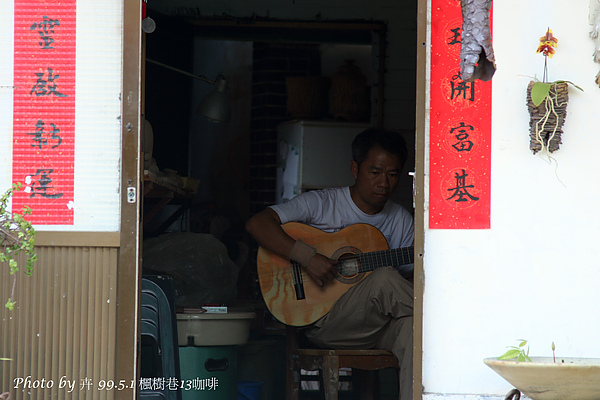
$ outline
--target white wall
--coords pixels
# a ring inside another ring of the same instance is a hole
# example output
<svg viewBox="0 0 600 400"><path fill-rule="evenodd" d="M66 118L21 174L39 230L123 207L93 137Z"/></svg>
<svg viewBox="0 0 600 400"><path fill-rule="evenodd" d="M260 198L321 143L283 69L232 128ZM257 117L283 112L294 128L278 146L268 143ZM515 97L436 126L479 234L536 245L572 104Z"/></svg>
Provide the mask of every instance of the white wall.
<svg viewBox="0 0 600 400"><path fill-rule="evenodd" d="M598 155L600 118L600 89L593 81L600 67L592 61L594 44L588 35L588 1L532 1L505 0L494 2L494 47L498 69L493 79L491 230L426 230L425 243L424 357L423 378L425 398L475 398L479 395L505 395L512 387L482 363L482 358L500 355L520 338L530 340L532 356L551 356L551 342L556 342L558 356L600 357L600 289L599 247L600 223L598 172L600 164ZM585 93L571 88L562 146L551 163L543 156L532 154L529 149L529 115L525 104L526 88L531 76L542 77L544 57L536 53L539 37L545 33L548 26L559 40L556 54L549 62L550 80L570 80L584 88Z"/></svg>

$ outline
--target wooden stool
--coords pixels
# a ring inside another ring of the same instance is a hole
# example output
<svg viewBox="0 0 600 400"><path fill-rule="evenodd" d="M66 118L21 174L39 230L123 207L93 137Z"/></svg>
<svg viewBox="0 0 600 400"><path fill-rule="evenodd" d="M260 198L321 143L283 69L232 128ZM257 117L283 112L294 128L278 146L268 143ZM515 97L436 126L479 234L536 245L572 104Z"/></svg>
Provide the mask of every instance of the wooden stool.
<svg viewBox="0 0 600 400"><path fill-rule="evenodd" d="M310 348L303 348L299 346L297 327L286 326L286 349L287 359L286 388L288 400L299 400L301 379L301 369L310 371L320 370L322 374L322 389L326 400L338 400L339 368L347 368L374 371L385 368L399 368L398 362L391 352L384 350L371 349L359 350L341 350ZM370 400L374 399L374 394L377 390L373 374L359 374L361 378L360 387L361 399Z"/></svg>

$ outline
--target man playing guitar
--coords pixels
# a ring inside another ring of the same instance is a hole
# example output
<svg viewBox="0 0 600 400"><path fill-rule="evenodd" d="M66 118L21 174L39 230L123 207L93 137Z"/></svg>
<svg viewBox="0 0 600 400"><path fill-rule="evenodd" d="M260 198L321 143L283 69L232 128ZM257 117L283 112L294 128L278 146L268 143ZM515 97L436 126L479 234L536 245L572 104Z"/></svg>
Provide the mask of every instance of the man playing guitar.
<svg viewBox="0 0 600 400"><path fill-rule="evenodd" d="M327 287L337 275L337 261L317 252L315 248L288 235L280 225L290 222L299 222L313 226L327 232L334 232L354 224L369 224L381 230L391 249L412 246L414 237L414 225L412 217L406 209L390 199L398 184L401 171L407 156L406 146L401 136L395 132L372 128L358 134L352 144L353 159L350 165L355 182L352 186L306 192L285 203L272 206L253 216L246 224L246 229L262 247L299 264L315 283L321 287ZM378 268L352 287L337 300L327 314L309 326L305 332L306 338L317 346L341 349L364 348L377 348L391 351L399 360L400 369L399 378L401 400L412 400L413 291L412 282L413 264Z"/></svg>

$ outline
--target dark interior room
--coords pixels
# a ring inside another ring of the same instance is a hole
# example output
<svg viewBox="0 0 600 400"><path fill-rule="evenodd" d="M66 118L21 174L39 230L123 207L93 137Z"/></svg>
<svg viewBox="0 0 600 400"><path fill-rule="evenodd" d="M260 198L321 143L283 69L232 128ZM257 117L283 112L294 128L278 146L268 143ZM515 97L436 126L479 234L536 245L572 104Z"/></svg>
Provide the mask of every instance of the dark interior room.
<svg viewBox="0 0 600 400"><path fill-rule="evenodd" d="M232 346L207 346L202 358L235 360L236 378L232 378L217 365L212 373L223 381L262 382L260 399L285 399L286 357L285 326L271 316L262 299L256 267L257 246L243 228L248 218L272 204L283 201L291 194L324 187L342 186L351 181L348 139L326 140L327 132L339 131L339 138L350 138L369 125L401 131L409 146L409 156L395 198L412 213L412 179L407 172L414 171L414 130L416 39L416 1L402 2L400 18L349 17L342 11L337 19L316 15L310 19L293 19L295 0L290 6L286 18L253 15L233 17L223 6L223 13L209 15L199 12L200 5L177 7L149 0L143 44L142 76L143 104L142 148L144 152L143 271L145 275L166 275L172 277L179 330L192 319L181 320L179 316L199 309L204 305L228 307L228 313L253 313L254 318L240 321L249 325L248 339L235 345L237 355L228 354ZM294 161L288 153L296 150L312 134L322 154L309 155L306 149L306 161L320 171L332 169L330 174L319 173L318 183L312 182L308 172L296 182L289 183L287 172ZM220 122L200 114L201 103L215 90L218 79L225 78L230 119ZM390 367L379 374L381 398L397 398L397 377ZM350 100L333 95L336 85L364 88ZM186 369L197 368L191 358L180 352L182 378ZM319 398L319 390L307 383L300 398ZM342 398L356 398L353 390L345 390ZM369 10L369 2L356 7ZM359 385L351 380L346 389ZM179 345L189 340L180 336ZM192 393L183 391L183 400Z"/></svg>

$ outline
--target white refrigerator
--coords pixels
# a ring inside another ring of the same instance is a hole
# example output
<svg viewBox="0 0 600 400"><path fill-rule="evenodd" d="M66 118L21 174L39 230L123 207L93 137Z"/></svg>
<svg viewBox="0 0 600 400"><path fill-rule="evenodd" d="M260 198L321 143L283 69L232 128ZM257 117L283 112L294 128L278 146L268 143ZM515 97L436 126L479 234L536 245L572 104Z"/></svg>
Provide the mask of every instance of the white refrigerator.
<svg viewBox="0 0 600 400"><path fill-rule="evenodd" d="M305 191L330 187L338 187L350 185L354 183L350 168L350 163L352 159L351 144L355 136L371 126L367 124L356 123L294 120L280 124L278 128L277 203L284 202Z"/></svg>

